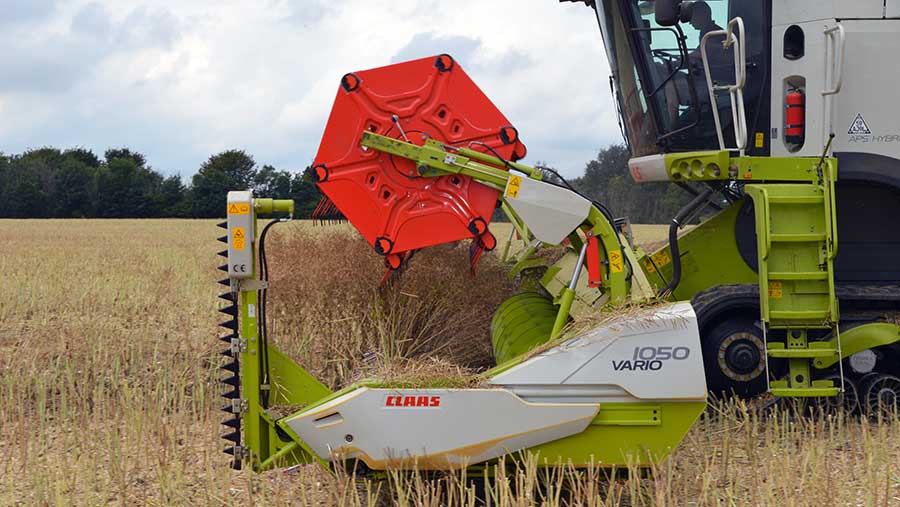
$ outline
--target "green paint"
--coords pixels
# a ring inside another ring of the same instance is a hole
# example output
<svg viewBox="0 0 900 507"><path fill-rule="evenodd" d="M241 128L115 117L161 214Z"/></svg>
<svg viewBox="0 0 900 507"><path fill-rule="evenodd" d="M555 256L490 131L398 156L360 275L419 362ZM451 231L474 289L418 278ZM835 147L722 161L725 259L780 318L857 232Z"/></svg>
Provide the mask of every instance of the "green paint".
<svg viewBox="0 0 900 507"><path fill-rule="evenodd" d="M259 470L262 464L270 462L276 454L286 463L305 463L314 459L313 454L305 444L297 439L292 442L283 440L276 430L274 422L263 409L261 399L261 372L264 368L257 316L259 312L257 290L251 289L238 291L239 325L239 336L246 348L240 356L241 387L240 394L247 407L242 416L242 445L251 451L250 462L254 469ZM267 349L271 404L308 405L330 394L329 389L285 355L270 345ZM253 221L257 221L258 215L278 213L291 216L294 208L293 200L253 199ZM251 265L255 270L255 257L257 240L254 236L248 243L254 254ZM254 223L253 231L258 230Z"/></svg>
<svg viewBox="0 0 900 507"><path fill-rule="evenodd" d="M557 307L549 299L535 292L524 292L512 296L502 303L494 314L491 323L492 343L496 362L500 364L521 355L546 342L550 339L554 321L558 313Z"/></svg>
<svg viewBox="0 0 900 507"><path fill-rule="evenodd" d="M897 343L900 339L900 326L895 324L879 322L857 326L840 333L840 346L843 358L848 357L860 351ZM833 366L838 361L837 354L825 357L816 358L813 364L814 368L823 369ZM837 343L836 338L826 342L830 348L837 349Z"/></svg>
<svg viewBox="0 0 900 507"><path fill-rule="evenodd" d="M745 186L746 193L754 199L759 263L759 278L762 314L764 321L774 328L829 328L839 319L834 291L833 272L834 246L837 240L827 196L828 185L808 184L755 184Z"/></svg>
<svg viewBox="0 0 900 507"><path fill-rule="evenodd" d="M246 349L242 352L240 360L241 376L241 396L247 403L247 409L242 416L243 444L252 451L251 461L254 465L268 458L271 452L269 445L269 434L266 421L261 417L262 410L260 392L260 354L257 316L257 292L253 290L239 292L240 308L240 337L246 344Z"/></svg>
<svg viewBox="0 0 900 507"><path fill-rule="evenodd" d="M786 380L779 380L777 381L771 381L769 391L773 396L784 397L812 397L835 396L840 392L840 388L834 386L832 380L813 380L808 387L796 387Z"/></svg>
<svg viewBox="0 0 900 507"><path fill-rule="evenodd" d="M645 466L659 462L676 448L707 405L705 401L626 403L601 403L598 414L586 430L578 434L530 448L529 452L537 453L540 461L549 465L560 463L571 463L577 467L591 466L620 467L631 465ZM652 420L655 415L659 421Z"/></svg>
<svg viewBox="0 0 900 507"><path fill-rule="evenodd" d="M679 236L679 246L681 251L682 271L681 281L673 295L671 300L689 300L698 293L718 285L758 282L758 275L743 259L738 251L735 236L735 224L745 202L741 200ZM639 259L639 264L650 282L657 289L664 287L671 278L673 266L669 246L666 245Z"/></svg>
<svg viewBox="0 0 900 507"><path fill-rule="evenodd" d="M309 405L331 394L331 390L302 368L286 355L269 344L269 368L272 381L270 400L272 405Z"/></svg>
<svg viewBox="0 0 900 507"><path fill-rule="evenodd" d="M730 157L729 151L702 151L696 152L669 153L665 155L667 173L672 181L738 181L761 182L812 182L818 180L817 167L820 159L816 157Z"/></svg>
<svg viewBox="0 0 900 507"><path fill-rule="evenodd" d="M787 330L785 343L767 343L767 355L787 359L789 372L786 379L769 383L772 395L804 397L837 395L839 389L830 380L814 381L810 378L813 359L835 358L839 355L836 344L808 342L808 329L836 329L839 318L835 292L833 261L836 253L837 235L834 199L835 159L823 159L814 172L817 180L807 183L748 184L744 189L754 202L758 257L761 317L769 328Z"/></svg>

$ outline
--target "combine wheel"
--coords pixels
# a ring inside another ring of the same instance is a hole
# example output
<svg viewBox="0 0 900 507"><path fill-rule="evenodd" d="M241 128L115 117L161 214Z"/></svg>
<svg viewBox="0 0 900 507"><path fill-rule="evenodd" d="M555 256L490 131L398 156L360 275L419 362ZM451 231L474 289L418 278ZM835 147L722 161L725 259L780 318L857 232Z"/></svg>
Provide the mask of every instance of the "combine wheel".
<svg viewBox="0 0 900 507"><path fill-rule="evenodd" d="M872 418L881 418L885 419L897 417L900 406L900 378L892 375L884 374L875 374L867 377L865 384L861 386L861 405L865 414Z"/></svg>
<svg viewBox="0 0 900 507"><path fill-rule="evenodd" d="M742 317L723 321L704 333L702 345L708 388L713 394L724 395L735 394L744 397L756 396L766 391L765 348L763 334L752 319Z"/></svg>

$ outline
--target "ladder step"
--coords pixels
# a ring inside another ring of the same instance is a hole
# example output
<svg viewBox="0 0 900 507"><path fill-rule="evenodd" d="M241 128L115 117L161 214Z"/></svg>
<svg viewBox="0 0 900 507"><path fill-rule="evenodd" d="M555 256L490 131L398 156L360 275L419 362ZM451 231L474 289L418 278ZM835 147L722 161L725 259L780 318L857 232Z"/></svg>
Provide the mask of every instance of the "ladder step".
<svg viewBox="0 0 900 507"><path fill-rule="evenodd" d="M829 309L824 309L822 310L773 310L769 312L769 316L770 320L820 320L832 317Z"/></svg>
<svg viewBox="0 0 900 507"><path fill-rule="evenodd" d="M827 271L814 271L812 272L768 272L768 280L827 280L829 275Z"/></svg>
<svg viewBox="0 0 900 507"><path fill-rule="evenodd" d="M828 380L816 380L811 383L811 387L790 387L787 381L782 380L780 381L771 381L769 391L772 395L782 397L813 397L836 396L840 391L840 387L834 385L832 381Z"/></svg>
<svg viewBox="0 0 900 507"><path fill-rule="evenodd" d="M824 203L824 197L820 195L810 195L806 196L768 196L768 203L781 204L815 204Z"/></svg>
<svg viewBox="0 0 900 507"><path fill-rule="evenodd" d="M784 343L778 342L771 342L767 344L767 352L770 357L777 358L795 359L810 358L824 358L837 356L838 352L837 349L833 348L829 342L812 342L808 343L808 348L786 348Z"/></svg>
<svg viewBox="0 0 900 507"><path fill-rule="evenodd" d="M823 241L827 238L825 233L772 233L770 236L771 242L808 242Z"/></svg>

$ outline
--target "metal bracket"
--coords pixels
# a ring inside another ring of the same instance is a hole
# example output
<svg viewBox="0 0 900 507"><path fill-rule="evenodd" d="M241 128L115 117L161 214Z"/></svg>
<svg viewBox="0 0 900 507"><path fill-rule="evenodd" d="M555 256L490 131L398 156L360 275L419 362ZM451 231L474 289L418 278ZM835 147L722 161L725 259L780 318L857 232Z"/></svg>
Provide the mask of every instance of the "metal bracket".
<svg viewBox="0 0 900 507"><path fill-rule="evenodd" d="M247 399L240 398L231 400L231 411L233 414L240 415L249 408L249 404Z"/></svg>
<svg viewBox="0 0 900 507"><path fill-rule="evenodd" d="M250 449L244 446L236 445L232 447L234 451L233 455L235 461L242 461L245 459L250 457Z"/></svg>
<svg viewBox="0 0 900 507"><path fill-rule="evenodd" d="M268 289L268 282L256 279L247 279L243 280L237 280L237 290L242 292L253 291Z"/></svg>
<svg viewBox="0 0 900 507"><path fill-rule="evenodd" d="M232 338L231 343L231 352L234 354L239 354L246 351L248 347L247 346L247 341L243 339L238 337L239 338Z"/></svg>

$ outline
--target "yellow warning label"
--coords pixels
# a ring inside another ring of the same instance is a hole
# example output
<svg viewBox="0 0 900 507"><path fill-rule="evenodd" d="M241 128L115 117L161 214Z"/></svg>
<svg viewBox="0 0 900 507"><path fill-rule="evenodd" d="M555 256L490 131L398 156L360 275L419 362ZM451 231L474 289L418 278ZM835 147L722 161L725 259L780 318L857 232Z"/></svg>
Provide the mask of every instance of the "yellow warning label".
<svg viewBox="0 0 900 507"><path fill-rule="evenodd" d="M521 184L521 176L511 175L508 181L507 187L505 193L505 197L515 198L517 197Z"/></svg>
<svg viewBox="0 0 900 507"><path fill-rule="evenodd" d="M770 281L768 284L768 294L769 298L775 299L779 299L783 297L783 291L782 282L778 281Z"/></svg>
<svg viewBox="0 0 900 507"><path fill-rule="evenodd" d="M609 259L610 271L614 273L618 273L624 271L623 260L621 250L612 250L609 254Z"/></svg>
<svg viewBox="0 0 900 507"><path fill-rule="evenodd" d="M233 215L239 215L248 214L250 209L249 203L233 203L228 205L228 214Z"/></svg>
<svg viewBox="0 0 900 507"><path fill-rule="evenodd" d="M232 229L232 245L233 249L238 250L243 250L245 247L245 229L242 227L236 227Z"/></svg>
<svg viewBox="0 0 900 507"><path fill-rule="evenodd" d="M754 144L755 148L763 148L764 144L764 135L762 132L758 132L756 133L755 134L755 140Z"/></svg>
<svg viewBox="0 0 900 507"><path fill-rule="evenodd" d="M668 250L663 250L651 256L654 264L658 267L662 267L671 263L671 258L670 254Z"/></svg>

